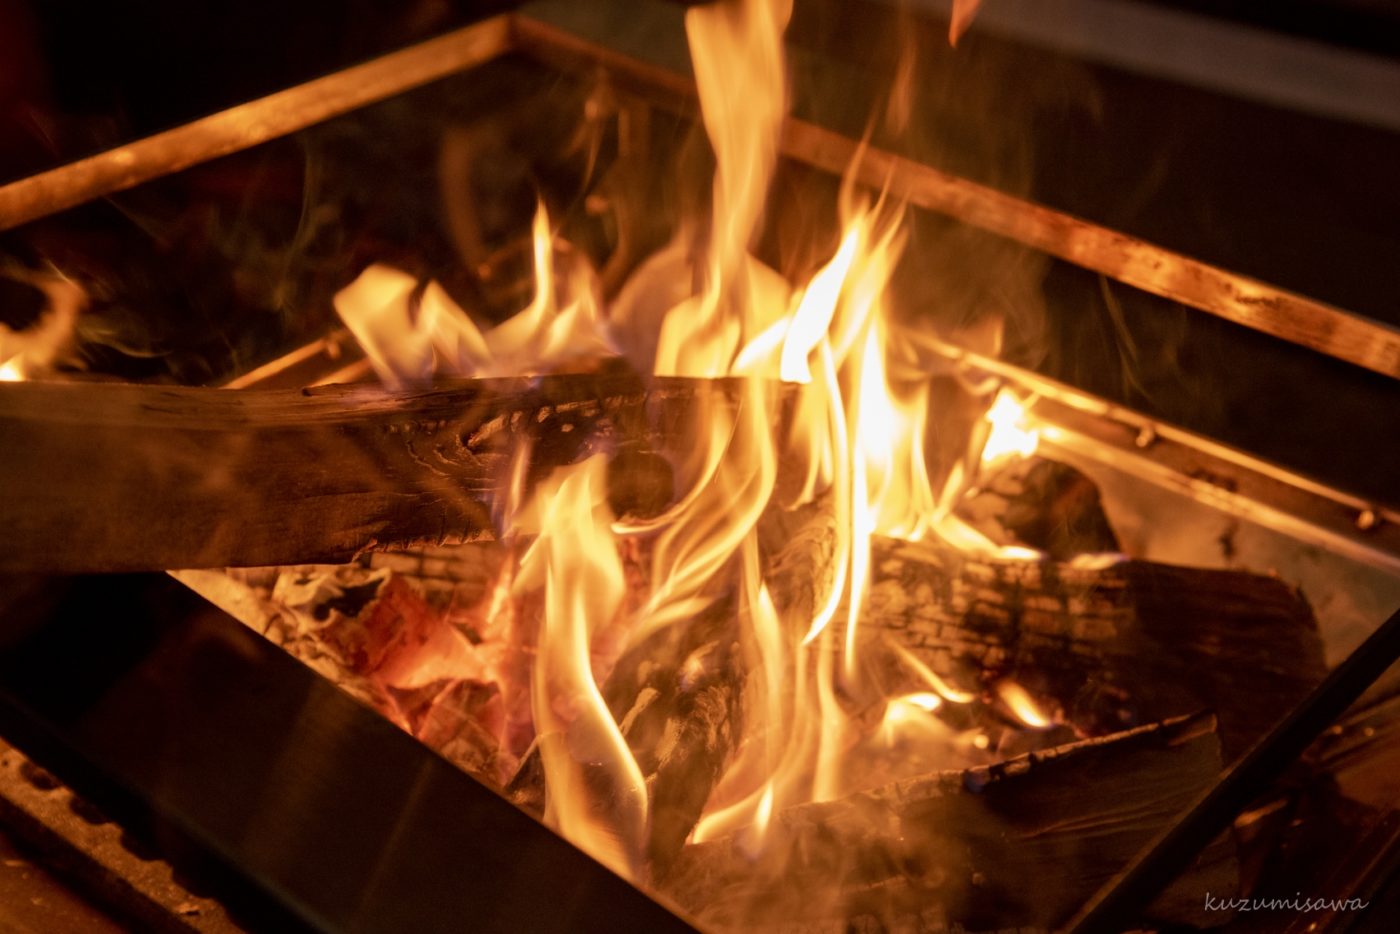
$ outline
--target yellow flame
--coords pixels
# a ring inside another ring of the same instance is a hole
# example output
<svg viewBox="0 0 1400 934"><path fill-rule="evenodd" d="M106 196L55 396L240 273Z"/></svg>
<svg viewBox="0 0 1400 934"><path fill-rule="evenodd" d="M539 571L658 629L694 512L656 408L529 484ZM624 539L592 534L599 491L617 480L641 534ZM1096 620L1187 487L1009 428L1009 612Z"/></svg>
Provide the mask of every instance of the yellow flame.
<svg viewBox="0 0 1400 934"><path fill-rule="evenodd" d="M87 295L80 286L56 272L0 268L0 273L29 285L43 293L45 304L37 319L25 329L16 332L0 322L0 382L20 382L50 372L61 362L75 340L77 319L87 305Z"/></svg>
<svg viewBox="0 0 1400 934"><path fill-rule="evenodd" d="M556 242L542 203L531 226L536 288L531 302L506 323L484 331L437 286L376 266L336 297L336 307L387 382L402 383L444 372L470 376L535 374L619 353L654 375L731 379L694 399L696 432L674 462L679 497L658 517L619 523L607 508L601 455L559 470L527 492L529 450L517 451L498 506L503 535L533 536L512 586L544 594L532 684L532 708L548 790L547 821L617 870L635 876L645 849L648 808L644 778L599 690L592 654L600 633L616 625L625 591L618 547L620 536L647 536L651 592L623 625L632 646L667 626L683 625L723 596L735 607L747 675L744 735L691 838L698 842L732 834L754 855L771 839L780 809L843 794L851 761L876 737L950 736L938 716L945 704L975 704L982 695L953 685L902 645L891 652L919 689L885 701L879 726L859 720L846 707L882 710L862 657L861 613L872 587L871 542L876 535L916 540L928 534L1003 560L1039 560L1040 552L999 548L953 513L982 464L1034 452L1038 439L1019 400L1003 390L986 413L985 440L935 488L925 460L931 391L887 298L906 240L901 209L856 192L854 164L839 195L840 234L809 278L790 283L754 255L788 101L782 35L791 12L791 0L736 0L688 9L685 19L704 125L716 157L708 219L683 223L668 246L640 264L604 313L595 276ZM830 511L832 573L810 600L778 599L764 576L758 534L759 519L777 500ZM1004 704L1031 727L1048 723L1025 692L1007 683L997 690ZM796 482L776 494L780 462Z"/></svg>
<svg viewBox="0 0 1400 934"><path fill-rule="evenodd" d="M594 634L614 621L626 592L622 566L611 530L612 517L606 501L606 459L598 454L575 466L558 469L538 485L515 530L537 535L521 560L516 591L544 590L544 606L532 684L532 708L547 790L545 821L620 874L636 877L644 850L648 811L645 779L603 698L592 669L591 650ZM607 780L609 809L602 809L589 781L595 771Z"/></svg>
<svg viewBox="0 0 1400 934"><path fill-rule="evenodd" d="M990 464L1012 456L1029 457L1036 452L1039 442L1039 431L1029 427L1025 405L1010 391L1002 388L998 393L984 417L991 428L981 453L982 464Z"/></svg>
<svg viewBox="0 0 1400 934"><path fill-rule="evenodd" d="M364 349L379 378L392 386L426 380L436 373L470 377L525 376L554 371L616 353L602 315L596 275L583 263L575 263L564 277L555 268L554 239L543 201L537 206L531 236L535 278L534 297L525 308L498 326L482 331L437 282L422 284L406 273L383 265L372 265L333 299L336 311Z"/></svg>
<svg viewBox="0 0 1400 934"><path fill-rule="evenodd" d="M1019 684L1013 681L1001 681L996 688L998 694L1016 718L1026 726L1036 729L1043 729L1054 725L1054 721L1042 711L1028 692Z"/></svg>

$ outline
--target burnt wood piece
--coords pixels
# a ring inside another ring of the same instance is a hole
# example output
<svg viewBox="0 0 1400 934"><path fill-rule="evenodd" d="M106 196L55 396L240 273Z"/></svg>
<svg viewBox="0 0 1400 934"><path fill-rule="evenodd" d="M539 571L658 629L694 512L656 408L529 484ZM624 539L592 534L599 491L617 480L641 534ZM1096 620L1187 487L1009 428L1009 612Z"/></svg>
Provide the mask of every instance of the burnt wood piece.
<svg viewBox="0 0 1400 934"><path fill-rule="evenodd" d="M399 391L369 386L331 386L300 390L230 390L114 384L17 383L0 385L0 527L0 571L112 571L339 562L376 547L470 540L491 534L490 501L509 477L508 463L517 443L532 442L532 469L539 474L597 451L629 455L632 463L665 472L665 459L646 456L682 436L696 394L729 394L733 384L724 380L651 380L609 375L570 375L535 379L462 381ZM613 493L617 512L654 506L669 477L639 482L634 476Z"/></svg>
<svg viewBox="0 0 1400 934"><path fill-rule="evenodd" d="M722 599L684 626L670 627L639 643L622 656L602 692L647 780L651 815L647 857L652 877L664 876L701 815L706 802L723 773L739 736L744 672L738 645L738 629L731 599Z"/></svg>
<svg viewBox="0 0 1400 934"><path fill-rule="evenodd" d="M164 575L102 575L33 587L0 578L0 733L141 839L158 840L177 867L193 864L220 896L238 894L238 914L253 930L380 931L543 931L690 930L675 916L278 648Z"/></svg>
<svg viewBox="0 0 1400 934"><path fill-rule="evenodd" d="M718 929L838 930L842 929L932 931L960 925L971 931L1053 926L1113 874L1217 776L1222 762L1212 717L1198 715L1014 758L989 767L927 775L829 802L800 805L777 813L760 848L741 831L732 837L686 847L665 889L705 925ZM1237 869L1232 844L1221 837L1149 912L1155 919L1219 923L1224 918L1203 916L1203 892L1227 896L1236 889Z"/></svg>
<svg viewBox="0 0 1400 934"><path fill-rule="evenodd" d="M1312 611L1300 593L1276 579L1237 571L1192 569L1129 559L1102 568L1050 561L1001 560L965 554L929 539L915 544L880 538L873 544L871 586L862 622L868 637L903 644L938 673L958 683L1013 678L1040 700L1061 706L1064 718L1089 736L1210 708L1218 715L1226 762L1232 761L1323 679L1327 671Z"/></svg>
<svg viewBox="0 0 1400 934"><path fill-rule="evenodd" d="M737 734L742 675L736 652L737 628L730 599L722 599L687 623L664 628L627 651L617 660L601 691L647 782L650 824L645 856L650 873L664 872L683 845L728 760ZM538 818L543 816L547 799L547 784L541 755L532 747L505 790L509 800Z"/></svg>

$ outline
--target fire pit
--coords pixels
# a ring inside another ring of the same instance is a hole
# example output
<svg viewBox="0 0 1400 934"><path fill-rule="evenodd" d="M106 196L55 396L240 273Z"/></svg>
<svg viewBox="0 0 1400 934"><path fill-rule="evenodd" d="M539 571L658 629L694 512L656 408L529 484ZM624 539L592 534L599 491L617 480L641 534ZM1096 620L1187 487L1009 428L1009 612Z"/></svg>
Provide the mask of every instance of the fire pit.
<svg viewBox="0 0 1400 934"><path fill-rule="evenodd" d="M1390 380L1400 376L1400 337L1392 328L1028 202L787 114L784 3L748 0L685 13L696 82L524 15L506 16L0 189L4 226L38 229L56 212L296 133L329 154L464 93L469 98L434 144L449 256L390 234L424 204L386 216L327 181L326 202L373 233L345 251L355 275L303 280L339 318L309 342L216 388L46 379L86 300L66 276L43 278L52 336L0 347L12 384L0 388L7 529L0 569L17 574L166 571L223 613L162 582L114 577L75 592L15 577L4 592L8 632L0 667L6 735L84 793L223 876L258 924L335 928L682 926L710 929L1107 929L1131 923L1217 927L1233 917L1210 902L1272 892L1308 871L1295 854L1342 826L1371 854L1331 881L1343 901L1373 887L1396 824L1369 788L1307 823L1291 816L1336 805L1327 781L1381 757L1341 725L1284 784L1269 784L1393 659L1389 625L1327 677L1400 591L1400 514L1005 360L1000 315L948 327L901 292L920 259L911 233L927 211ZM533 106L472 118L489 93L454 83L496 67ZM73 642L89 646L83 682L106 687L65 698L41 682ZM143 617L125 629L94 624L103 594L132 587ZM896 94L881 133L900 128Z"/></svg>

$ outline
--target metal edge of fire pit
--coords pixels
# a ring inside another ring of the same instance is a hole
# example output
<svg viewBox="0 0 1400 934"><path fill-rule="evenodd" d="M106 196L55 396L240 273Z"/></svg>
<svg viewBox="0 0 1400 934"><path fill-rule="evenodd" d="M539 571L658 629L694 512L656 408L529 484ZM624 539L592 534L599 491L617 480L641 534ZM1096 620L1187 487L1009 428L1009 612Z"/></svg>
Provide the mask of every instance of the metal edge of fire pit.
<svg viewBox="0 0 1400 934"><path fill-rule="evenodd" d="M0 823L45 859L46 866L57 871L122 920L139 922L143 929L159 932L234 934L241 931L217 900L194 893L166 862L140 848L115 824L9 744L0 742Z"/></svg>
<svg viewBox="0 0 1400 934"><path fill-rule="evenodd" d="M487 62L510 50L511 34L508 14L502 14L360 64L0 187L0 232L218 157L235 153Z"/></svg>
<svg viewBox="0 0 1400 934"><path fill-rule="evenodd" d="M109 575L46 581L0 579L0 733L140 839L156 842L170 862L208 880L237 922L267 930L380 931L538 931L691 930L679 917L230 617L164 575Z"/></svg>

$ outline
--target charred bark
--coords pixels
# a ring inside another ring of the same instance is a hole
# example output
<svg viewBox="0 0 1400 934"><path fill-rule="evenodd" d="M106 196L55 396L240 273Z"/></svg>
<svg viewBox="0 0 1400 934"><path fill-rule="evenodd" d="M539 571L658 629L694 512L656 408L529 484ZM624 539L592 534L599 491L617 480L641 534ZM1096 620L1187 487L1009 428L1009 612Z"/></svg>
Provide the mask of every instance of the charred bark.
<svg viewBox="0 0 1400 934"><path fill-rule="evenodd" d="M1065 719L1086 734L1097 735L1207 708L1217 713L1226 761L1232 760L1325 676L1326 666L1312 611L1300 593L1276 579L1238 571L1194 569L1133 560L1100 566L990 559L967 554L933 541L913 543L877 539L872 552L872 582L862 624L871 639L894 641L912 651L936 672L963 684L1012 678L1040 699L1058 705ZM889 666L886 677L908 677Z"/></svg>
<svg viewBox="0 0 1400 934"><path fill-rule="evenodd" d="M1037 456L1015 460L991 476L978 492L960 506L958 513L998 544L1027 546L1044 552L1057 560L1068 560L1079 554L1119 552L1121 547L1104 511L1097 486L1084 473L1069 465Z"/></svg>

